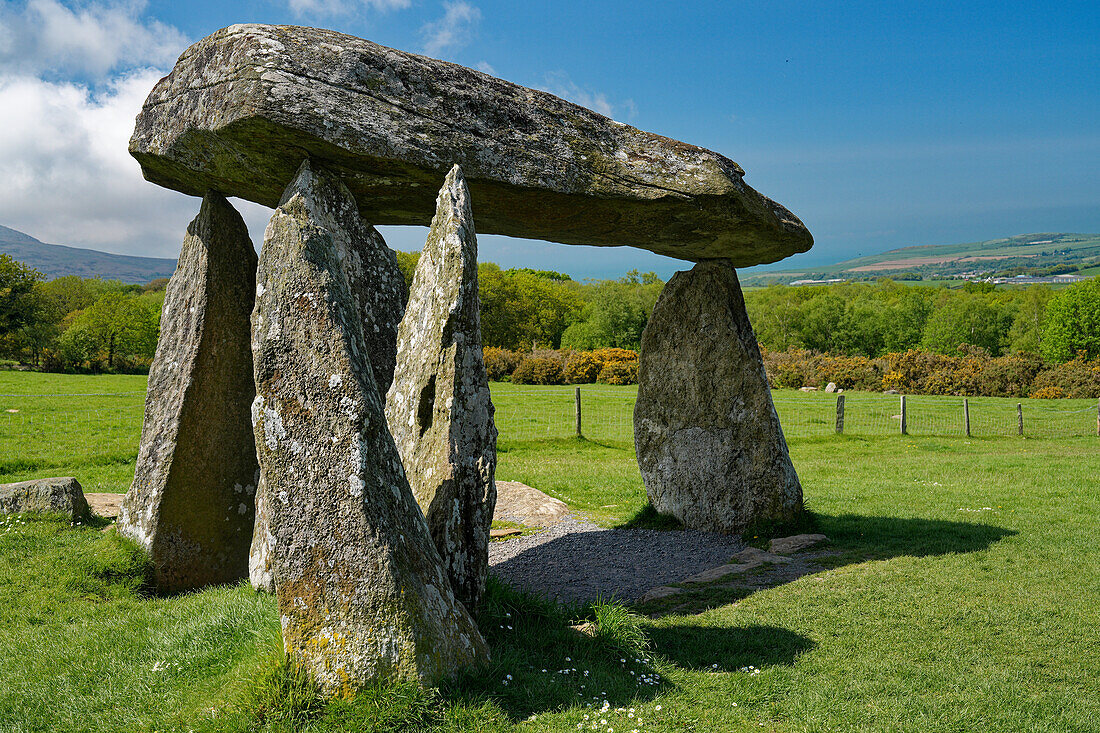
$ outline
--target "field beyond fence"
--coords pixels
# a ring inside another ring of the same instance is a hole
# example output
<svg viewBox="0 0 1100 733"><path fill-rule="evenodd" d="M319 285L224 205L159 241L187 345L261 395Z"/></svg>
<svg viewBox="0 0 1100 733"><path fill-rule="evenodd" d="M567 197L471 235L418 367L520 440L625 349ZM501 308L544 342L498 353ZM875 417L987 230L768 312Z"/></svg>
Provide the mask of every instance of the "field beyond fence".
<svg viewBox="0 0 1100 733"><path fill-rule="evenodd" d="M0 376L0 477L43 475L65 471L68 465L92 466L88 490L124 491L126 482L120 478L136 459L143 413L145 376L107 376L97 377L11 373ZM1098 404L1091 400L1042 400L971 397L909 396L905 400L906 433L916 436L967 436L966 412L969 408L970 437L1018 436L1022 421L1024 437L1067 437L1097 435ZM505 383L491 384L500 441L560 439L577 435L576 386L522 386ZM587 439L620 443L633 441L633 411L637 390L635 386L584 385L580 388L581 432ZM788 440L824 437L837 433L838 395L775 389L772 397ZM880 436L901 433L901 396L851 391L843 395L843 434L861 436Z"/></svg>

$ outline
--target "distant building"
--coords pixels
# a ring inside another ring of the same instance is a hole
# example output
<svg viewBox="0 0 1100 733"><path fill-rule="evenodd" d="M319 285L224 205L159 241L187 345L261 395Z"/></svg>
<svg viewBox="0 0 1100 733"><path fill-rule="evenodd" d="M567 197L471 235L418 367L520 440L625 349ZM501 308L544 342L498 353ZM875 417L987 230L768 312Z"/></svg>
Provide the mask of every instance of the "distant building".
<svg viewBox="0 0 1100 733"><path fill-rule="evenodd" d="M1052 276L1036 276L1018 275L1014 277L1005 277L989 278L985 281L995 284L1030 285L1033 284L1070 284L1083 281L1090 278L1073 274L1061 274Z"/></svg>
<svg viewBox="0 0 1100 733"><path fill-rule="evenodd" d="M841 278L836 279L820 280L805 279L793 281L788 285L793 286L815 286L835 284L846 282L846 280Z"/></svg>

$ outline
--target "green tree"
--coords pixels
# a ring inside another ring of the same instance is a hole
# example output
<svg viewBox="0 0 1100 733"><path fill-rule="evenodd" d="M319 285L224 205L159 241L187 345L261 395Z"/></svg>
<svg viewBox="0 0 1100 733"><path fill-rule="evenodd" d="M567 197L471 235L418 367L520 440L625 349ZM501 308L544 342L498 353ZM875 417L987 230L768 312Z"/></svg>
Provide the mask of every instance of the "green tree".
<svg viewBox="0 0 1100 733"><path fill-rule="evenodd" d="M1041 345L1042 355L1049 360L1060 364L1069 361L1082 351L1087 359L1100 358L1100 276L1091 280L1070 286L1054 295L1047 306L1043 341Z"/></svg>
<svg viewBox="0 0 1100 733"><path fill-rule="evenodd" d="M407 291L411 286L417 264L420 256L420 252L413 252L395 251L397 262L405 281Z"/></svg>
<svg viewBox="0 0 1100 733"><path fill-rule="evenodd" d="M569 326L562 335L561 344L563 348L588 349L611 347L638 349L644 329L657 299L663 287L663 282L653 273L640 274L632 270L627 276L617 281L605 281L597 284L582 312L580 320Z"/></svg>
<svg viewBox="0 0 1100 733"><path fill-rule="evenodd" d="M1014 353L1021 351L1040 355L1047 307L1053 293L1052 289L1045 285L1035 285L1016 292L1014 299L1017 307L1015 319L1009 332L1009 351Z"/></svg>
<svg viewBox="0 0 1100 733"><path fill-rule="evenodd" d="M513 270L504 271L495 263L480 263L478 270L481 310L482 339L485 345L520 350L525 350L535 345L557 348L567 327L579 317L583 303L574 288L575 283L549 279L529 271Z"/></svg>
<svg viewBox="0 0 1100 733"><path fill-rule="evenodd" d="M114 368L117 355L152 356L155 350L157 337L157 314L133 295L109 291L75 318L65 335L68 340L84 344L88 338L98 351L106 354L108 368Z"/></svg>
<svg viewBox="0 0 1100 733"><path fill-rule="evenodd" d="M5 336L22 328L32 322L39 310L39 300L34 294L35 286L43 277L41 273L6 254L0 254L0 337Z"/></svg>
<svg viewBox="0 0 1100 733"><path fill-rule="evenodd" d="M929 350L945 354L956 355L961 345L966 344L983 348L995 356L1001 354L1007 344L1008 332L1014 320L1012 309L991 298L988 294L980 292L964 292L944 297L928 319L921 344Z"/></svg>

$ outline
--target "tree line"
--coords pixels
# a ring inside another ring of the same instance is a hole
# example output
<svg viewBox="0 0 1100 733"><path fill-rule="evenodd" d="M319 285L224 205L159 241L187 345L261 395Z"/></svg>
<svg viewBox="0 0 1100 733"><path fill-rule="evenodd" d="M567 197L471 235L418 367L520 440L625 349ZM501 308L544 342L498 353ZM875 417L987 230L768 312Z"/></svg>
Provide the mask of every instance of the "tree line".
<svg viewBox="0 0 1100 733"><path fill-rule="evenodd" d="M854 283L809 287L774 286L745 292L746 306L760 344L770 350L805 349L821 353L874 358L915 349L954 357L968 349L979 348L994 357L1021 352L1038 355L1050 363L1065 363L1081 355L1086 360L1100 359L1100 277L1057 290L1044 285L1001 289L987 283L967 283L961 288L907 286L886 279L877 283Z"/></svg>
<svg viewBox="0 0 1100 733"><path fill-rule="evenodd" d="M802 350L816 353L874 358L916 350L951 356L979 349L994 357L1022 352L1038 356L1050 363L1100 359L1100 282L1099 278L1058 290L1039 285L1022 288L999 288L983 283L968 283L961 289L904 285L890 280L811 287L773 286L745 291L746 306L761 346L770 352ZM139 285L70 276L51 280L7 255L0 255L0 359L49 370L136 371L147 369L155 350L167 279ZM629 272L619 279L579 282L559 272L521 268L506 269L485 261L478 266L484 345L519 352L541 349L587 351L610 348L637 350L649 316L664 284L654 273ZM411 283L419 253L398 252L398 261L407 285Z"/></svg>
<svg viewBox="0 0 1100 733"><path fill-rule="evenodd" d="M143 285L128 284L117 281L67 276L45 281L42 274L5 254L0 254L0 359L53 371L146 371L154 354L159 333L159 319L168 279L162 278Z"/></svg>

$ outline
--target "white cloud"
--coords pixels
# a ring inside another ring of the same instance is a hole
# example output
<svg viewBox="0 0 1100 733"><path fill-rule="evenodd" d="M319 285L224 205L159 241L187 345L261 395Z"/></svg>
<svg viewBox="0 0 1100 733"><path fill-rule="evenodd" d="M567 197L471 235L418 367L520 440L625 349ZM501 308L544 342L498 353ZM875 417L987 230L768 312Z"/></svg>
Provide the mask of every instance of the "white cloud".
<svg viewBox="0 0 1100 733"><path fill-rule="evenodd" d="M424 40L424 52L430 56L438 56L445 51L460 48L468 43L481 17L481 11L464 0L452 0L443 3L444 15L438 20L425 24L421 29L421 34Z"/></svg>
<svg viewBox="0 0 1100 733"><path fill-rule="evenodd" d="M637 112L636 103L631 99L625 99L618 102L612 103L605 93L583 88L573 82L567 73L560 71L546 73L542 84L538 88L556 95L593 110L608 117L615 118L617 114L628 119L633 118Z"/></svg>
<svg viewBox="0 0 1100 733"><path fill-rule="evenodd" d="M351 13L359 7L381 11L398 10L408 8L411 4L411 0L286 0L288 8L297 15L339 15Z"/></svg>
<svg viewBox="0 0 1100 733"><path fill-rule="evenodd" d="M476 68L484 73L495 76L498 75L494 67L486 61L482 60L476 64Z"/></svg>
<svg viewBox="0 0 1100 733"><path fill-rule="evenodd" d="M0 78L0 180L5 182L4 196L0 197L0 222L48 242L150 256L176 256L187 223L198 210L198 200L144 182L138 164L127 154L128 139L141 104L162 73L147 69L109 82L98 93L72 82L52 82L30 77Z"/></svg>
<svg viewBox="0 0 1100 733"><path fill-rule="evenodd" d="M187 39L178 29L160 22L141 18L147 4L142 0L128 2L86 3L72 9L55 0L29 0L20 9L10 3L0 9L0 75L39 74L46 72L65 72L90 78L101 77L116 69L144 66L170 66L187 44Z"/></svg>

